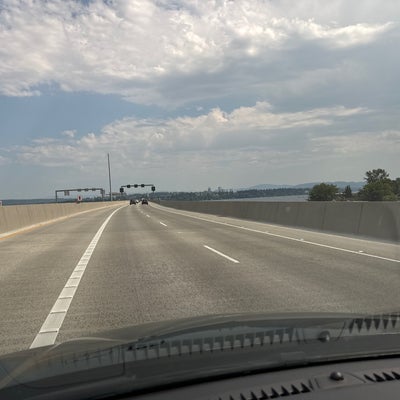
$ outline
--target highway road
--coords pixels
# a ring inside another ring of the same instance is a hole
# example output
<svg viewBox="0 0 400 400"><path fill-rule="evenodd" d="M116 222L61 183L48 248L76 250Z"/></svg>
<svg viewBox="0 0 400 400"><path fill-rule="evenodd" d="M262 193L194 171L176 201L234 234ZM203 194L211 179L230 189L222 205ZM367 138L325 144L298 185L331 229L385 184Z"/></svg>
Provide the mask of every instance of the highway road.
<svg viewBox="0 0 400 400"><path fill-rule="evenodd" d="M180 211L151 204L145 205L120 206L89 212L0 240L0 354L79 337L92 335L101 330L154 321L207 314L242 312L292 312L311 311L334 312L386 312L400 309L400 249L398 244L352 238L230 218Z"/></svg>

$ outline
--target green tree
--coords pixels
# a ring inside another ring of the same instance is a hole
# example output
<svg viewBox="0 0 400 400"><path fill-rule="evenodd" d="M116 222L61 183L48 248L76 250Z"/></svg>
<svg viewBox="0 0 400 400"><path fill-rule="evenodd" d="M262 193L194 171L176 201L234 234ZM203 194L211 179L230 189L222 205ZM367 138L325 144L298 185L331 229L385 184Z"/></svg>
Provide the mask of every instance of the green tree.
<svg viewBox="0 0 400 400"><path fill-rule="evenodd" d="M338 188L336 185L330 184L323 183L315 185L314 186L309 193L309 200L312 201L330 201L334 200L338 192Z"/></svg>
<svg viewBox="0 0 400 400"><path fill-rule="evenodd" d="M392 186L390 182L384 181L377 181L366 184L360 191L359 194L361 199L367 201L392 201L397 199L397 197L392 190Z"/></svg>
<svg viewBox="0 0 400 400"><path fill-rule="evenodd" d="M375 169L366 172L366 175L364 179L366 180L367 184L378 182L386 181L386 182L390 181L389 176L389 175L384 169L378 168L379 169Z"/></svg>
<svg viewBox="0 0 400 400"><path fill-rule="evenodd" d="M359 199L367 201L390 201L397 200L396 192L398 180L393 181L389 178L389 174L383 169L379 168L366 172L365 177L366 183L359 193Z"/></svg>
<svg viewBox="0 0 400 400"><path fill-rule="evenodd" d="M352 190L350 186L351 185L347 185L345 188L343 193L345 198L348 199L352 198Z"/></svg>
<svg viewBox="0 0 400 400"><path fill-rule="evenodd" d="M400 178L396 178L395 180L392 180L392 190L396 195L400 197Z"/></svg>

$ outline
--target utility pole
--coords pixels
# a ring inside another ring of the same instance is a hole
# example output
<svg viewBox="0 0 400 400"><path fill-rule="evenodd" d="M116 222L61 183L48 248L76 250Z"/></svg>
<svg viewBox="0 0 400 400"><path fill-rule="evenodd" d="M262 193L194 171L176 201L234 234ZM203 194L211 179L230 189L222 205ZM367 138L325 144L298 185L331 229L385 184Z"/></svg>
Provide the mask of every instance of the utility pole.
<svg viewBox="0 0 400 400"><path fill-rule="evenodd" d="M109 153L107 154L108 160L108 166L109 182L110 198L110 203L112 200L112 189L111 178L110 161Z"/></svg>

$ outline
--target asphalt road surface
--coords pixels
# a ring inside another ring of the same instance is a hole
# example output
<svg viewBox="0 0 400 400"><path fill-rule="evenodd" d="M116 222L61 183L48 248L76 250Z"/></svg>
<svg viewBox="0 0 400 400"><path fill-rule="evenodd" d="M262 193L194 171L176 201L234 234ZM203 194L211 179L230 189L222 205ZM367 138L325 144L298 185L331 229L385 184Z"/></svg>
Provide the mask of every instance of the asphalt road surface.
<svg viewBox="0 0 400 400"><path fill-rule="evenodd" d="M398 311L400 306L400 249L398 244L371 241L210 215L180 211L152 204L117 207L90 212L0 240L0 354L21 350L53 340L60 342L76 337L95 335L98 331L155 321L198 315L241 312L362 312L370 313Z"/></svg>

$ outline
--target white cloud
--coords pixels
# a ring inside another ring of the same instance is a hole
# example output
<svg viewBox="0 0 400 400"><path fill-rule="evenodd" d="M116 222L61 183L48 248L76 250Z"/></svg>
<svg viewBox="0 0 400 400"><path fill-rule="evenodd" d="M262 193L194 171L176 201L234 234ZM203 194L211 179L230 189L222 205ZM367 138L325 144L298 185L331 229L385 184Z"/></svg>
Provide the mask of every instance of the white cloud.
<svg viewBox="0 0 400 400"><path fill-rule="evenodd" d="M40 175L32 180L48 189L42 177L53 173L53 185L104 185L107 179L106 154L111 153L112 171L116 185L131 182L132 177L157 183L157 190L194 190L217 186L237 188L262 182L275 183L294 183L317 180L360 179L365 171L376 165L396 174L400 144L400 133L397 129L381 130L378 125L373 127L373 121L382 114L380 110L372 110L359 107L351 108L341 106L317 108L293 112L278 111L268 103L260 102L251 107L239 107L229 112L216 108L196 117L156 118L124 118L106 125L98 132L90 132L82 136L57 135L33 140L30 144L13 146L1 149L14 170L42 170Z"/></svg>
<svg viewBox="0 0 400 400"><path fill-rule="evenodd" d="M69 138L74 138L76 134L76 130L66 130L62 132L61 131L61 135Z"/></svg>
<svg viewBox="0 0 400 400"><path fill-rule="evenodd" d="M0 166L2 166L6 165L10 163L10 159L6 157L0 155Z"/></svg>
<svg viewBox="0 0 400 400"><path fill-rule="evenodd" d="M0 93L9 96L39 95L41 85L59 85L64 91L89 91L106 94L118 94L133 101L147 104L156 103L166 106L196 99L201 98L201 94L182 93L183 88L169 87L170 80L186 82L189 89L197 84L225 74L226 79L220 94L228 94L236 84L243 90L242 80L238 80L234 70L238 68L253 79L253 83L262 84L265 72L254 76L250 65L266 65L277 62L277 51L290 51L305 43L315 43L327 50L334 48L344 48L372 43L396 26L390 21L397 19L395 14L387 15L387 20L374 22L372 17L378 6L385 9L381 2L372 2L364 16L365 21L326 21L323 11L308 14L297 7L298 15L292 15L292 6L286 2L244 1L199 1L176 2L174 7L163 1L140 0L111 2L91 1L87 6L77 1L56 0L52 1L4 0L0 13ZM337 11L343 7L343 2L330 2L329 8ZM302 2L311 7L315 2ZM174 95L176 89L180 95Z"/></svg>
<svg viewBox="0 0 400 400"><path fill-rule="evenodd" d="M374 132L359 132L349 135L330 135L322 137L317 137L312 139L312 151L315 153L336 157L339 155L346 155L350 156L374 154L385 154L386 156L390 154L399 154L400 150L400 131L390 130L392 131L383 131L378 133Z"/></svg>
<svg viewBox="0 0 400 400"><path fill-rule="evenodd" d="M311 142L316 146L323 146L325 138L313 142L313 137L341 120L365 115L372 111L361 108L346 108L342 106L315 109L298 112L275 112L269 103L260 102L252 107L240 107L228 113L217 108L197 117L178 117L174 119L148 119L126 118L105 126L99 134L90 133L78 139L68 134L63 139L45 138L39 139L27 146L15 146L13 150L19 163L49 166L93 166L102 155L108 152L118 153L118 163L122 166L150 166L154 168L162 168L170 163L171 168L178 158L189 160L191 164L197 160L226 163L246 162L249 157L253 164L269 155L269 159L282 162L283 157L300 160L302 151L308 153L307 147Z"/></svg>
<svg viewBox="0 0 400 400"><path fill-rule="evenodd" d="M317 108L298 112L278 112L267 102L260 102L251 107L240 107L228 113L218 108L196 117L182 117L159 119L150 118L142 119L132 117L119 120L105 126L97 133L92 132L80 137L60 136L56 139L43 138L25 146L15 146L8 150L16 165L29 166L75 171L76 178L70 182L85 181L98 181L100 177L106 178L106 154L111 153L113 174L118 177L119 184L133 176L154 181L165 190L193 190L213 185L228 187L239 187L247 184L265 182L292 183L322 179L355 179L372 165L382 165L391 172L397 161L400 144L400 132L396 130L361 130L361 125L368 126L380 112L359 107L349 108L342 106Z"/></svg>

